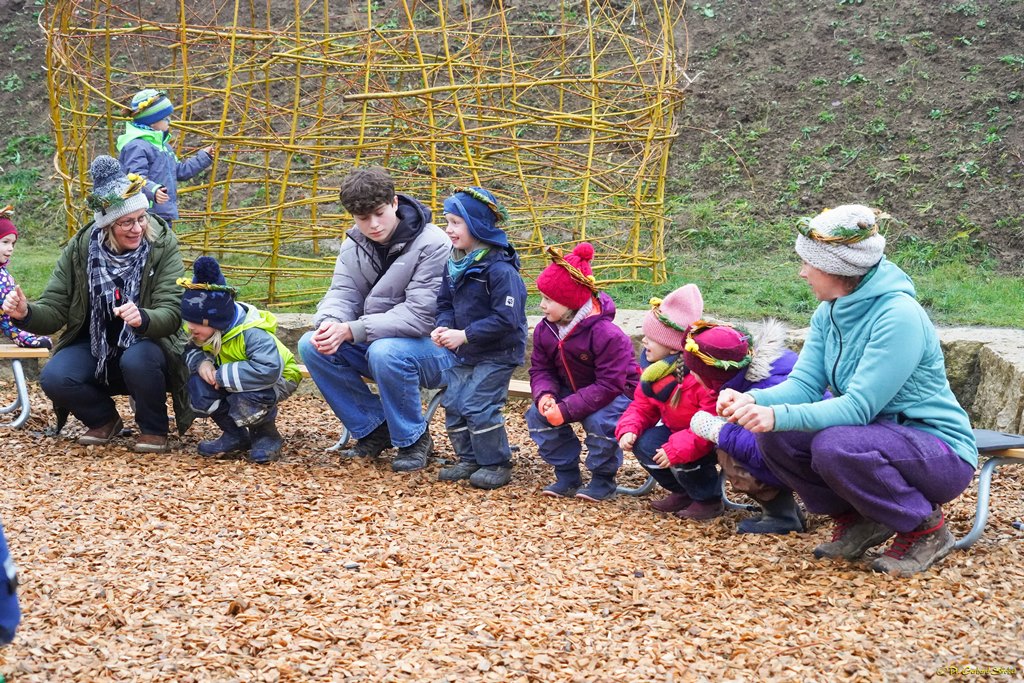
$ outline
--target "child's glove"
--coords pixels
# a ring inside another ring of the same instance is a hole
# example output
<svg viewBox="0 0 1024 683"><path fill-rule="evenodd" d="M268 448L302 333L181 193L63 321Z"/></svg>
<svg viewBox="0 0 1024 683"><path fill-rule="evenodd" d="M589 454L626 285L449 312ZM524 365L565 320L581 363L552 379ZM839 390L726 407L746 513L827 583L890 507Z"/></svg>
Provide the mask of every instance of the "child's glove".
<svg viewBox="0 0 1024 683"><path fill-rule="evenodd" d="M717 444L719 439L719 435L723 425L726 424L726 420L705 411L699 411L691 417L690 427L691 431L698 436L706 440Z"/></svg>
<svg viewBox="0 0 1024 683"><path fill-rule="evenodd" d="M546 420L553 426L561 426L566 421L557 403L552 403L543 413Z"/></svg>

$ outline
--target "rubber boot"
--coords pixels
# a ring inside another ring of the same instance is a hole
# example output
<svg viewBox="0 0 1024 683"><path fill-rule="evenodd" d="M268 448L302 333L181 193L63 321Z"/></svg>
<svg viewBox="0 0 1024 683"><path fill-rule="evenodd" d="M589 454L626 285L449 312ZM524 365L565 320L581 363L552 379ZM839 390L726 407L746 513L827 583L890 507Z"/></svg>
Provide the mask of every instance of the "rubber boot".
<svg viewBox="0 0 1024 683"><path fill-rule="evenodd" d="M222 430L222 435L216 439L200 441L198 445L198 453L205 457L213 457L238 452L248 451L251 445L250 437L247 428L237 426L227 414L218 414L211 416L213 420Z"/></svg>
<svg viewBox="0 0 1024 683"><path fill-rule="evenodd" d="M614 474L609 475L605 475L594 473L589 483L584 487L579 489L576 494L576 497L594 502L599 502L612 498L616 492L616 482Z"/></svg>
<svg viewBox="0 0 1024 683"><path fill-rule="evenodd" d="M757 500L762 508L762 514L758 517L744 519L738 524L737 533L787 534L792 531L802 533L805 529L805 518L791 491L782 491L773 500Z"/></svg>
<svg viewBox="0 0 1024 683"><path fill-rule="evenodd" d="M252 447L246 458L251 462L259 464L267 464L280 459L280 454L283 444L283 440L276 427L275 421L277 414L276 407L258 424L250 427Z"/></svg>
<svg viewBox="0 0 1024 683"><path fill-rule="evenodd" d="M569 469L555 469L556 481L542 490L541 495L552 497L571 497L575 495L576 491L582 484L582 479L579 467Z"/></svg>

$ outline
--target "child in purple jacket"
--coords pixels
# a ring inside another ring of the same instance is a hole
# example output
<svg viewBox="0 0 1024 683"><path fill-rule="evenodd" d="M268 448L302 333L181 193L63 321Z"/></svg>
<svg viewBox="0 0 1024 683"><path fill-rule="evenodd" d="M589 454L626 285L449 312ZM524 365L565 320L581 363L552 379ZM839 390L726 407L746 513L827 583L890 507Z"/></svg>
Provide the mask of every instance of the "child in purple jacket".
<svg viewBox="0 0 1024 683"><path fill-rule="evenodd" d="M804 517L790 490L769 470L752 432L708 412L696 412L691 421L691 430L699 436L716 444L718 462L733 488L751 497L762 507L761 517L742 520L737 527L738 533L768 533L781 534L804 531ZM729 326L698 322L690 329L683 354L683 362L697 380L716 395L726 388L741 392L774 386L787 378L798 356L785 347L786 330L783 324L773 319L767 319L753 335L751 361L745 368L728 362L730 356L719 351L724 347L733 347L743 334Z"/></svg>
<svg viewBox="0 0 1024 683"><path fill-rule="evenodd" d="M527 426L542 459L554 467L556 480L542 491L543 495L555 497L577 497L593 501L606 500L615 494L617 472L624 459L615 436L616 423L627 406L639 380L639 372L630 338L614 323L615 307L611 297L598 290L590 265L594 255L593 245L585 242L576 246L570 255L563 257L554 249L549 249L553 262L537 277L536 285L542 296L540 307L545 317L536 325L529 373L534 404L526 413ZM588 453L585 464L592 474L589 484L583 488L579 465L582 446L572 427L573 422L582 422Z"/></svg>
<svg viewBox="0 0 1024 683"><path fill-rule="evenodd" d="M8 272L7 268L13 253L18 237L18 232L11 218L13 214L13 207L9 205L0 208L0 305L8 294L16 288L16 282ZM9 315L0 312L0 333L9 338L19 347L42 348L52 348L52 343L49 337L30 334L14 325Z"/></svg>

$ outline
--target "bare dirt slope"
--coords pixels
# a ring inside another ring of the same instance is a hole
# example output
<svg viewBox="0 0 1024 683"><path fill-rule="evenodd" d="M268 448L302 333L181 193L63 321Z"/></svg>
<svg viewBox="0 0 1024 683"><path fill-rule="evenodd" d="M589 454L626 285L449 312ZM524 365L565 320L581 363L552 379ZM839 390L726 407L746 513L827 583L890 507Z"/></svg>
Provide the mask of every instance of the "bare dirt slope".
<svg viewBox="0 0 1024 683"><path fill-rule="evenodd" d="M649 511L646 498L621 497L601 505L538 496L552 475L530 444L517 405L509 411L512 441L521 445L512 485L492 493L435 481L438 464L412 476L395 474L382 462L339 462L323 450L334 441L337 423L315 396L298 395L283 404L281 426L287 441L284 461L270 466L205 461L194 454L196 439L211 435L211 426L199 422L178 449L163 457L129 452L130 439L106 448L83 448L66 439L44 438L37 431L52 416L43 408L27 429L5 433L0 475L8 485L0 509L21 572L24 621L14 644L0 651L0 671L13 681L621 681L895 681L948 680L950 666L1024 668L1021 628L1022 537L1011 523L1024 515L1023 476L1012 470L997 478L992 526L976 546L919 577L899 579L871 573L860 563L816 562L809 551L830 532L824 519L814 517L809 534L765 538L734 535L739 511L709 523L688 523ZM953 530L966 531L974 503L972 491L947 509ZM451 457L440 422L432 427L441 454ZM625 478L639 483L634 464Z"/></svg>

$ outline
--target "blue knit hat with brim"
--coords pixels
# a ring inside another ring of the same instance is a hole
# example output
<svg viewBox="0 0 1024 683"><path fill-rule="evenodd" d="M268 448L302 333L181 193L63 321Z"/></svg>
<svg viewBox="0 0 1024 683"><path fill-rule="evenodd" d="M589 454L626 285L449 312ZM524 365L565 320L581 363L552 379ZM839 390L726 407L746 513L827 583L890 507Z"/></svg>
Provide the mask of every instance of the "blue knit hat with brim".
<svg viewBox="0 0 1024 683"><path fill-rule="evenodd" d="M225 331L231 327L236 315L235 296L237 292L235 288L228 286L217 261L213 257L203 256L196 259L193 265L193 278L191 282L184 278L178 279L178 284L186 288L181 301L181 316L183 320Z"/></svg>
<svg viewBox="0 0 1024 683"><path fill-rule="evenodd" d="M174 108L165 92L153 89L144 89L133 96L130 107L131 116L134 123L150 126L154 123L173 116Z"/></svg>
<svg viewBox="0 0 1024 683"><path fill-rule="evenodd" d="M482 242L502 247L509 246L508 237L502 229L497 227L497 223L508 219L507 209L500 205L492 193L480 187L472 186L457 191L444 201L444 212L460 216L467 224L470 234L476 239Z"/></svg>

